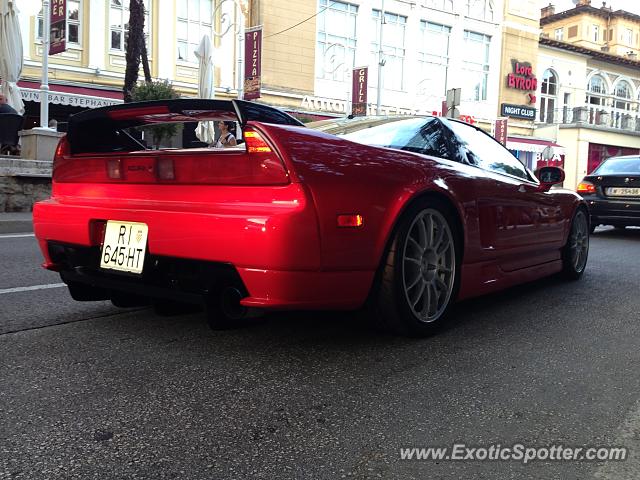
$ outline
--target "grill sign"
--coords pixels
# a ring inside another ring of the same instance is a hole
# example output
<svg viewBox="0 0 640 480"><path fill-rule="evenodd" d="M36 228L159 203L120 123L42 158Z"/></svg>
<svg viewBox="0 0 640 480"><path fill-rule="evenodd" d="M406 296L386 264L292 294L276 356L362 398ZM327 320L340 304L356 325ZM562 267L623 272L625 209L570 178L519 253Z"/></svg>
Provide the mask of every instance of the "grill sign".
<svg viewBox="0 0 640 480"><path fill-rule="evenodd" d="M352 75L353 79L352 86L352 116L359 116L366 115L367 107L367 91L368 67L363 67L359 68L355 68Z"/></svg>

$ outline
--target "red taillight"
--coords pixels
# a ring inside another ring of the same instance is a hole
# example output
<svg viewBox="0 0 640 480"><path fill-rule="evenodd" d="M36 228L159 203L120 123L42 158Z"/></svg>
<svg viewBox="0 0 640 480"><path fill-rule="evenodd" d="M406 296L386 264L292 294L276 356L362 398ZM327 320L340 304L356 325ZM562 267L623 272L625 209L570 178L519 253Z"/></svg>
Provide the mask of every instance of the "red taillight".
<svg viewBox="0 0 640 480"><path fill-rule="evenodd" d="M590 182L584 181L577 186L576 192L580 194L595 194L596 192L596 186Z"/></svg>
<svg viewBox="0 0 640 480"><path fill-rule="evenodd" d="M246 142L247 153L269 153L272 151L270 147L267 143L259 133L255 131L246 129L244 133L245 142Z"/></svg>
<svg viewBox="0 0 640 480"><path fill-rule="evenodd" d="M108 159L106 163L107 170L107 174L108 178L113 179L123 179L123 174L122 163L121 159L117 158L118 159Z"/></svg>
<svg viewBox="0 0 640 480"><path fill-rule="evenodd" d="M174 162L172 158L164 158L160 157L162 158L158 158L156 168L158 180L175 180L175 175Z"/></svg>
<svg viewBox="0 0 640 480"><path fill-rule="evenodd" d="M64 168L65 163L68 162L68 158L70 153L69 143L65 134L61 139L60 139L56 148L53 161L52 172L52 176L55 181L59 175L60 170Z"/></svg>

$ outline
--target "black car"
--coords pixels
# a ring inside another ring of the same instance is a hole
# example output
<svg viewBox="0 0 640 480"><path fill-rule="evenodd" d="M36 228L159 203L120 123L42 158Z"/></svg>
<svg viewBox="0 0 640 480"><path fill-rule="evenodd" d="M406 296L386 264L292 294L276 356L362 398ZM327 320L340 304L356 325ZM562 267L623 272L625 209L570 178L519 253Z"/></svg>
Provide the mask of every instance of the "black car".
<svg viewBox="0 0 640 480"><path fill-rule="evenodd" d="M610 157L602 163L578 185L577 192L586 200L590 210L591 220L591 232L599 224L610 225L622 229L628 226L640 226L640 155Z"/></svg>

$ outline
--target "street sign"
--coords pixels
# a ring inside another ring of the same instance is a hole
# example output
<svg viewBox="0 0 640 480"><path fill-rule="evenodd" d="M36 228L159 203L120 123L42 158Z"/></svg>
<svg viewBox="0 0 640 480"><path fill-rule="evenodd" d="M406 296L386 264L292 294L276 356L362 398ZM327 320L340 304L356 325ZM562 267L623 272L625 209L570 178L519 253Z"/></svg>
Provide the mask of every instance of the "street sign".
<svg viewBox="0 0 640 480"><path fill-rule="evenodd" d="M498 118L495 120L494 131L494 138L503 145L507 146L506 145L507 142L508 118Z"/></svg>

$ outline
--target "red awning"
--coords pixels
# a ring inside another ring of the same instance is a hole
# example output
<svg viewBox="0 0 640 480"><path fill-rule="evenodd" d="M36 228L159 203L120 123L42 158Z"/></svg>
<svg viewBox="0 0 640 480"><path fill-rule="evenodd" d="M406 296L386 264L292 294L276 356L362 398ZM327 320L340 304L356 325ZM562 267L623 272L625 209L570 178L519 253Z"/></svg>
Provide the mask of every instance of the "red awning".
<svg viewBox="0 0 640 480"><path fill-rule="evenodd" d="M530 137L510 137L507 138L507 148L511 150L515 150L528 152L541 153L545 148L549 146L553 147L556 154L563 155L565 152L562 146L552 141Z"/></svg>
<svg viewBox="0 0 640 480"><path fill-rule="evenodd" d="M123 100L123 91L107 90L96 88L54 84L49 83L49 88L50 92L57 92L68 93L78 95L90 96L102 98L109 98L119 100ZM19 81L17 85L21 88L35 89L40 90L40 83L32 81Z"/></svg>

